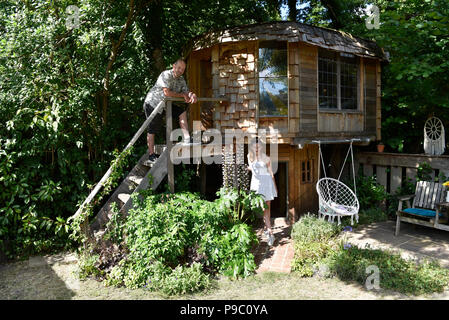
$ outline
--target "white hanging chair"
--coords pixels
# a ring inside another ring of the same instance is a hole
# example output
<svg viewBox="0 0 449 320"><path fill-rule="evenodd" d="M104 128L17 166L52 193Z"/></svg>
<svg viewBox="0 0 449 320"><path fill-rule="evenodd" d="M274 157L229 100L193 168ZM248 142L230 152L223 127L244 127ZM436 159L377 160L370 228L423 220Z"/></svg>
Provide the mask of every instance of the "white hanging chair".
<svg viewBox="0 0 449 320"><path fill-rule="evenodd" d="M444 127L442 121L438 118L434 117L430 117L426 122L424 128L424 150L425 154L430 155L440 155L444 153L445 149L445 134Z"/></svg>
<svg viewBox="0 0 449 320"><path fill-rule="evenodd" d="M319 196L319 217L324 216L324 217L328 216L328 221L334 221L335 217L337 217L339 226L341 223L340 218L344 216L351 216L351 225L353 225L353 218L355 215L357 223L358 221L359 203L357 198L353 191L350 188L340 181L332 178L321 178L316 185L316 189Z"/></svg>
<svg viewBox="0 0 449 320"><path fill-rule="evenodd" d="M354 140L352 138L349 149L340 172L338 179L329 178L327 177L321 150L321 145L318 140L319 148L319 158L322 162L325 178L319 179L316 185L316 190L319 197L319 205L318 216L328 217L328 221L334 222L336 216L338 220L338 225L342 224L340 218L346 216L351 216L351 225L353 225L353 219L355 215L357 223L359 220L358 211L359 213L359 202L356 195L356 190L354 162L353 156L352 143ZM351 152L355 193L349 187L339 180L349 154Z"/></svg>

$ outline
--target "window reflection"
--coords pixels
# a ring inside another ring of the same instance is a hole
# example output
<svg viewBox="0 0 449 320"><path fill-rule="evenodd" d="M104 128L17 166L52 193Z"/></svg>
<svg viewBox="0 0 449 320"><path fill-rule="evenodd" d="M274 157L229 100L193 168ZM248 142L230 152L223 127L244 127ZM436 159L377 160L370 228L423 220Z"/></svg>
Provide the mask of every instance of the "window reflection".
<svg viewBox="0 0 449 320"><path fill-rule="evenodd" d="M264 116L275 115L281 116L288 115L288 93L287 78L259 78L259 112L260 116Z"/></svg>
<svg viewBox="0 0 449 320"><path fill-rule="evenodd" d="M259 58L258 62L259 78L259 116L288 116L288 93L287 70L287 46L286 42L274 41L261 41L259 44Z"/></svg>

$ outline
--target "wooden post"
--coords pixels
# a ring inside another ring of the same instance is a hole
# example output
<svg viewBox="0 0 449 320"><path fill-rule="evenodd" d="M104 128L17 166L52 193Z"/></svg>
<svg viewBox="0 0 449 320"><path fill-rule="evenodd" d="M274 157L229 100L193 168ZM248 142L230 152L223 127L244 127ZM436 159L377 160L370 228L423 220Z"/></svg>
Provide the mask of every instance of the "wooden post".
<svg viewBox="0 0 449 320"><path fill-rule="evenodd" d="M167 156L168 154L167 161L167 168L168 182L171 194L172 193L174 193L174 166L171 160L171 152L173 144L170 138L172 130L173 125L172 120L172 101L168 100L166 103L166 136Z"/></svg>

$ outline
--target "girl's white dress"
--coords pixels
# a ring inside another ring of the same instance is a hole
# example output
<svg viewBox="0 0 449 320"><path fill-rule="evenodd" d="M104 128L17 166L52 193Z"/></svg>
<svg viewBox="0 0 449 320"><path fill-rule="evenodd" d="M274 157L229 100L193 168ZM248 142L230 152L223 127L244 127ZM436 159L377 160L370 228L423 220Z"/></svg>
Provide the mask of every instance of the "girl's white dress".
<svg viewBox="0 0 449 320"><path fill-rule="evenodd" d="M262 195L265 201L269 201L274 199L277 195L276 188L274 184L273 180L267 167L267 163L257 158L254 162L248 161L252 171L252 177L251 181L250 190L254 191L258 194Z"/></svg>

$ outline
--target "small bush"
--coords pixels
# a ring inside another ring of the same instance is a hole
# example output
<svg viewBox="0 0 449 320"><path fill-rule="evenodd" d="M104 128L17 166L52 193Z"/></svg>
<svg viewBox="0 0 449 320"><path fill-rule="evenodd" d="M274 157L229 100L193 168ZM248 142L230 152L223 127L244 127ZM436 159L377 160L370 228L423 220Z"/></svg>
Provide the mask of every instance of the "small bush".
<svg viewBox="0 0 449 320"><path fill-rule="evenodd" d="M291 236L294 242L294 250L295 254L292 263L292 270L297 272L302 276L312 276L314 272L321 262L328 254L334 245L334 237L339 234L341 228L337 225L311 215L306 215L293 225Z"/></svg>
<svg viewBox="0 0 449 320"><path fill-rule="evenodd" d="M306 215L302 217L295 223L292 228L291 236L294 241L303 242L326 241L335 236L340 232L341 228L335 224L319 218L315 216L311 215Z"/></svg>
<svg viewBox="0 0 449 320"><path fill-rule="evenodd" d="M294 250L295 254L292 263L291 267L293 271L297 272L300 276L307 277L313 276L322 261L329 253L332 250L333 246L331 241L318 241L312 242L294 241Z"/></svg>
<svg viewBox="0 0 449 320"><path fill-rule="evenodd" d="M362 249L355 246L348 246L332 252L325 260L330 272L343 280L354 280L364 285L369 275L366 270L368 266L375 266L379 268L380 282L381 289L389 289L403 293L416 295L437 292L442 292L449 284L449 270L442 268L435 262L426 261L422 263L418 264L410 260L403 259L400 255L386 251L369 249L369 248Z"/></svg>
<svg viewBox="0 0 449 320"><path fill-rule="evenodd" d="M363 210L380 207L387 196L385 189L381 184L377 183L375 176L364 176L363 174L359 174L356 178L357 196L360 205L360 209ZM345 183L348 185L354 191L354 184L352 180Z"/></svg>

